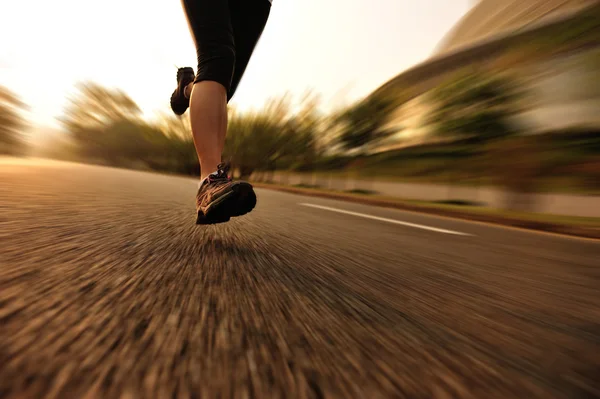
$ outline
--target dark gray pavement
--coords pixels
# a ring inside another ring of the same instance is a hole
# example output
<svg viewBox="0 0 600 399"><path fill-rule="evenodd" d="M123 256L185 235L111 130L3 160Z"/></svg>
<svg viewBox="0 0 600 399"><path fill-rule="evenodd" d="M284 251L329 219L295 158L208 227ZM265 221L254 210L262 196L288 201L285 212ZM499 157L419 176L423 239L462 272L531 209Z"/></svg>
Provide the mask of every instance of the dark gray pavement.
<svg viewBox="0 0 600 399"><path fill-rule="evenodd" d="M0 398L97 398L273 398L600 398L600 243L549 235L258 189L259 201L255 212L224 225L203 227L193 225L196 182L185 178L50 161L4 160L0 165Z"/></svg>

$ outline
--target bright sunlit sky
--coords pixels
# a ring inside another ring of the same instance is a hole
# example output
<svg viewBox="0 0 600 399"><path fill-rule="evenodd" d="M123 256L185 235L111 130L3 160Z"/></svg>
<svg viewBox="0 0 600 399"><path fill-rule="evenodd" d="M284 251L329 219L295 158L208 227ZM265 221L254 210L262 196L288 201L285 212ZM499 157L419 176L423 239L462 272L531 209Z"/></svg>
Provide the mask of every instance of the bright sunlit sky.
<svg viewBox="0 0 600 399"><path fill-rule="evenodd" d="M76 81L93 80L105 86L122 88L138 103L147 115L169 110L169 97L175 85L176 66L196 66L195 50L179 1L117 0L88 1L74 0L29 0L25 1L3 1L0 7L0 83L17 93L30 107L29 119L37 126L58 126L55 117L60 116ZM269 97L278 96L288 91L298 97L309 87L321 94L324 109L362 97L397 74L430 56L441 39L473 4L474 0L274 0L270 19L232 104L244 109L261 106Z"/></svg>

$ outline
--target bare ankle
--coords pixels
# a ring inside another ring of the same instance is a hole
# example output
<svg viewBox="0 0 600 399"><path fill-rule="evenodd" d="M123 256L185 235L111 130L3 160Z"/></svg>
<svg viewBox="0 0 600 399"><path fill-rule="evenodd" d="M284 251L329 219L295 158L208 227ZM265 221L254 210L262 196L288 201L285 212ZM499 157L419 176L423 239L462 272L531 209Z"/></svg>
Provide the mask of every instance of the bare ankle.
<svg viewBox="0 0 600 399"><path fill-rule="evenodd" d="M206 174L201 174L200 178L200 182L202 182L213 172Z"/></svg>

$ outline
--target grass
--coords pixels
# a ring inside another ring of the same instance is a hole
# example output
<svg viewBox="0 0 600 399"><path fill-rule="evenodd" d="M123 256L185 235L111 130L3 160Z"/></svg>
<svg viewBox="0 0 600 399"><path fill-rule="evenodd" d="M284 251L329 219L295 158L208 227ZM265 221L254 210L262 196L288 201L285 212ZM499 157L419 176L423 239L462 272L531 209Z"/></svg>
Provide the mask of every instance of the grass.
<svg viewBox="0 0 600 399"><path fill-rule="evenodd" d="M468 206L484 206L485 204L472 201L456 199L452 199L448 200L434 201L433 203L444 205Z"/></svg>
<svg viewBox="0 0 600 399"><path fill-rule="evenodd" d="M353 189L351 190L347 190L344 192L348 193L353 194L370 195L374 195L378 193L377 192L372 190L360 189Z"/></svg>
<svg viewBox="0 0 600 399"><path fill-rule="evenodd" d="M321 187L318 185L313 185L301 183L299 184L297 184L293 185L293 187L309 189L318 189Z"/></svg>
<svg viewBox="0 0 600 399"><path fill-rule="evenodd" d="M439 201L435 202L427 201L405 200L404 202L414 204L420 206L441 209L466 211L466 212L479 215L494 216L518 219L525 221L562 224L568 225L594 227L600 230L600 218L590 217L584 217L565 215L544 214L540 213L511 211L484 207L477 205L464 205L444 204Z"/></svg>

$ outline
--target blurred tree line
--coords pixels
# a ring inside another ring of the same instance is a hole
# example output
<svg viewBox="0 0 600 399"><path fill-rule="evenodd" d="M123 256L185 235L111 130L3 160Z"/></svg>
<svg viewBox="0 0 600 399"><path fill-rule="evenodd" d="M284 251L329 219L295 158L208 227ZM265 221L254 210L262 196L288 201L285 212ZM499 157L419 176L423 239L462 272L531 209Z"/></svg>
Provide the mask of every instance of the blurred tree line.
<svg viewBox="0 0 600 399"><path fill-rule="evenodd" d="M0 86L0 155L22 155L26 152L27 148L23 133L26 126L26 122L22 115L22 111L26 108L24 103L16 95L6 88Z"/></svg>
<svg viewBox="0 0 600 399"><path fill-rule="evenodd" d="M392 103L371 99L358 103L338 112L333 116L324 116L319 109L319 96L307 91L296 103L289 95L270 100L261 109L242 112L230 106L227 138L223 156L242 177L247 177L256 171L266 172L278 170L313 170L325 156L332 145L340 147L338 152L362 149L375 144L392 133L383 127ZM199 174L199 165L194 148L188 116L180 117L163 114L155 121L146 120L137 104L122 91L111 89L92 83L78 84L78 93L70 101L61 120L69 134L75 150L82 160L126 167L144 167L156 170L195 175Z"/></svg>
<svg viewBox="0 0 600 399"><path fill-rule="evenodd" d="M69 134L75 150L81 159L91 162L103 163L123 167L144 167L156 170L187 174L199 173L199 169L187 119L161 115L157 121L150 122L145 120L138 105L122 91L106 88L93 83L78 84L78 93L70 101L61 120Z"/></svg>
<svg viewBox="0 0 600 399"><path fill-rule="evenodd" d="M424 96L431 109L425 119L431 139L440 138L443 144L430 143L394 151L377 152L384 145L398 142L401 129L389 123L391 116L400 104L398 99L370 96L328 114L321 113L320 98L310 91L296 100L288 95L270 100L262 108L243 112L231 106L229 110L229 123L224 157L243 178L255 174L267 179L276 171L332 171L360 169L363 177L377 175L435 178L442 175L450 177L448 182L455 183L472 179L504 187L509 192L527 194L536 192L545 177L577 175L585 185L597 185L600 180L600 136L597 131L582 130L530 136L510 119L521 110L524 91L514 76L470 70L458 73ZM68 133L69 142L64 144L61 156L72 160L193 175L199 175L199 166L192 139L188 116L178 117L165 113L152 120L145 119L139 106L124 92L91 83L78 84L77 93L70 101L61 120ZM25 125L20 113L24 106L15 95L0 88L0 148L3 153L18 154L23 152L24 142L20 133ZM509 201L511 207L520 207L514 195Z"/></svg>

